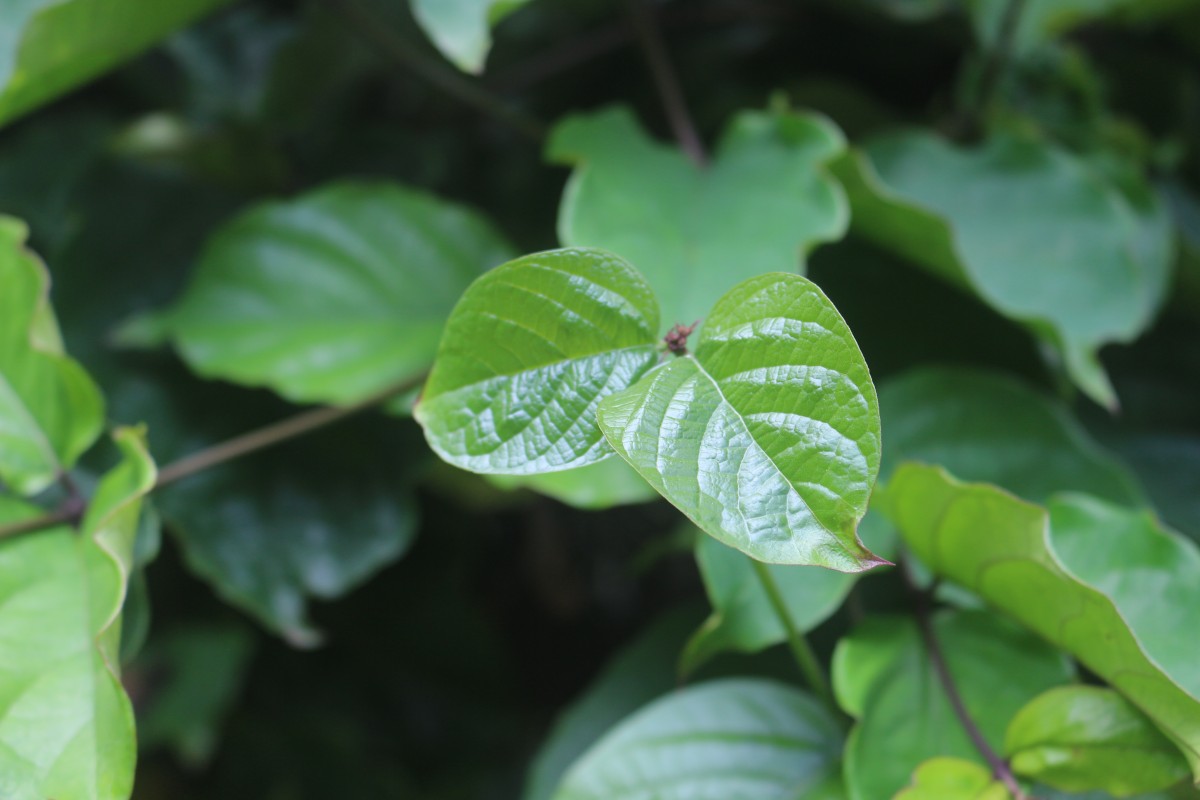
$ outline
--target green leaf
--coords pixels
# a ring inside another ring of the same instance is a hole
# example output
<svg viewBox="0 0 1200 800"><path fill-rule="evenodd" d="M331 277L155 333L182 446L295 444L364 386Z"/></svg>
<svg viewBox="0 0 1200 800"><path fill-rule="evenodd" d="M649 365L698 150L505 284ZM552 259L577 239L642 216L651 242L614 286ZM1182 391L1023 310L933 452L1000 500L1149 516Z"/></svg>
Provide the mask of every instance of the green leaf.
<svg viewBox="0 0 1200 800"><path fill-rule="evenodd" d="M1148 718L1112 689L1092 686L1071 686L1053 689L1036 698L1016 715L1008 727L1004 751L1015 773L1061 789L1071 791L1103 790L1117 797L1165 789L1186 779L1189 774L1188 765L1176 746L1161 733Z"/></svg>
<svg viewBox="0 0 1200 800"><path fill-rule="evenodd" d="M291 401L351 404L429 369L446 316L472 279L508 256L508 247L492 227L475 213L409 188L381 183L338 183L321 188L293 200L264 204L238 217L215 233L201 259L189 289L163 322L186 361L201 376L272 389Z"/></svg>
<svg viewBox="0 0 1200 800"><path fill-rule="evenodd" d="M463 71L480 74L491 45L490 29L529 0L411 0L413 15L441 52Z"/></svg>
<svg viewBox="0 0 1200 800"><path fill-rule="evenodd" d="M893 800L1011 800L1011 796L1003 784L995 780L987 767L974 762L953 758L939 757L923 762L913 773L911 785L896 795Z"/></svg>
<svg viewBox="0 0 1200 800"><path fill-rule="evenodd" d="M1150 19L1188 8L1194 0L1026 0L1022 5L1012 37L1012 48L1018 56L1025 56L1035 49L1081 25L1099 18L1119 15L1134 19ZM967 0L966 5L978 38L989 48L994 47L1000 37L1007 0Z"/></svg>
<svg viewBox="0 0 1200 800"><path fill-rule="evenodd" d="M652 485L707 533L759 560L774 563L819 565L853 573L882 563L857 540L856 528L865 511L879 465L880 435L877 400L868 369L848 327L825 295L809 279L777 272L744 281L721 298L704 324L695 354L674 358L627 390L608 397L599 405L599 423L612 446Z"/></svg>
<svg viewBox="0 0 1200 800"><path fill-rule="evenodd" d="M696 540L695 556L714 612L691 638L681 658L681 672L691 673L713 656L726 651L754 653L785 641L787 634L760 581L749 557L709 536L699 536ZM855 576L817 567L770 565L769 569L794 623L801 632L812 630L837 610L855 581Z"/></svg>
<svg viewBox="0 0 1200 800"><path fill-rule="evenodd" d="M489 481L501 488L508 489L528 488L577 508L596 510L649 501L658 498L657 492L623 460L614 457L585 466L558 472L522 476L496 475L488 476Z"/></svg>
<svg viewBox="0 0 1200 800"><path fill-rule="evenodd" d="M663 304L663 324L689 324L702 317L729 287L742 280L770 271L795 271L803 267L805 254L817 244L842 238L849 222L848 207L840 185L825 172L825 165L845 149L841 132L824 117L809 114L744 112L733 120L717 148L712 164L703 170L690 163L681 152L648 139L628 109L616 108L565 120L554 131L547 151L551 160L576 166L559 209L559 238L565 245L602 247L626 257L642 270Z"/></svg>
<svg viewBox="0 0 1200 800"><path fill-rule="evenodd" d="M577 761L567 774L553 800L628 800L651 797L661 800L679 800L699 796L738 800L824 800L836 797L842 736L838 722L815 701L801 691L761 679L726 679L690 687L661 698L619 724Z"/></svg>
<svg viewBox="0 0 1200 800"><path fill-rule="evenodd" d="M1097 445L1062 405L1016 380L1000 374L961 368L922 368L883 383L879 391L881 418L888 437L881 472L885 478L902 462L911 460L940 465L964 480L994 483L1030 501L1041 502L1060 490L1079 491L1134 505L1146 503L1135 478L1114 458Z"/></svg>
<svg viewBox="0 0 1200 800"><path fill-rule="evenodd" d="M529 255L505 264L476 280L457 303L446 326L433 369L415 413L433 450L447 462L480 473L523 474L558 471L593 463L611 455L594 417L600 399L633 383L657 361L658 308L650 287L633 267L618 257L597 250L567 249Z"/></svg>
<svg viewBox="0 0 1200 800"><path fill-rule="evenodd" d="M1117 400L1095 353L1106 343L1131 341L1150 324L1167 288L1171 258L1170 232L1163 205L1143 185L1135 198L1127 195L1076 156L1040 141L997 135L976 149L960 149L928 134L910 132L874 139L863 153L840 160L837 170L850 195L856 230L949 281L969 289L1002 314L1027 325L1060 356L1069 375L1093 399L1112 408Z"/></svg>
<svg viewBox="0 0 1200 800"><path fill-rule="evenodd" d="M141 497L152 488L156 474L139 432L123 428L114 434L122 453L121 461L99 483L78 534L64 525L0 543L0 641L5 642L4 668L0 676L0 777L5 797L15 800L125 800L131 792L135 754L133 710L118 678L121 611L131 568ZM0 524L38 516L40 510L0 494Z"/></svg>
<svg viewBox="0 0 1200 800"><path fill-rule="evenodd" d="M1053 502L1050 513L985 484L962 484L934 466L906 465L895 472L879 504L900 530L912 551L934 572L970 589L1047 640L1063 648L1132 701L1183 750L1195 776L1200 774L1200 669L1189 641L1178 632L1188 629L1200 605L1200 588L1194 578L1200 571L1200 553L1193 544L1158 527L1151 516L1077 496Z"/></svg>
<svg viewBox="0 0 1200 800"><path fill-rule="evenodd" d="M96 440L104 420L103 401L98 389L78 363L64 355L57 323L48 301L49 277L44 265L23 244L28 234L24 224L12 218L0 216L0 421L0 480L22 494L34 494L49 484Z"/></svg>
<svg viewBox="0 0 1200 800"><path fill-rule="evenodd" d="M839 702L859 719L846 748L846 777L851 799L862 800L890 797L906 785L915 768L931 757L950 756L983 763L952 708L914 620L876 616L843 639L834 654L833 679ZM931 621L948 667L969 714L993 748L999 751L1007 723L1020 708L1044 690L1070 679L1068 661L1027 632L994 615L979 611L938 613Z"/></svg>
<svg viewBox="0 0 1200 800"><path fill-rule="evenodd" d="M226 4L228 0L64 0L16 0L15 9L8 2L0 26L0 125L105 72L138 54L171 32Z"/></svg>

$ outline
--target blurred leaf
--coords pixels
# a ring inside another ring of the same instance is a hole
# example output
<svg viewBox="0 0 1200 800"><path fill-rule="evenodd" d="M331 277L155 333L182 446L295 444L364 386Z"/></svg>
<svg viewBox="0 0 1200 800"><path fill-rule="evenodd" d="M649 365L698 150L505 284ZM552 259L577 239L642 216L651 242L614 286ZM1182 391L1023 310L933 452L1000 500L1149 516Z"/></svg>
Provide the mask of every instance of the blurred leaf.
<svg viewBox="0 0 1200 800"><path fill-rule="evenodd" d="M679 800L698 796L790 800L831 800L840 796L839 760L843 736L837 721L802 691L761 679L727 679L697 685L667 695L618 724L571 767L553 800L631 800L652 795L658 800Z"/></svg>
<svg viewBox="0 0 1200 800"><path fill-rule="evenodd" d="M1113 439L1111 443L1144 484L1164 522L1196 539L1200 539L1200 437L1178 433L1156 433L1152 434L1137 434Z"/></svg>
<svg viewBox="0 0 1200 800"><path fill-rule="evenodd" d="M1092 686L1072 686L1053 689L1033 700L1014 717L1007 730L1004 752L1016 774L1069 791L1104 790L1118 797L1165 789L1186 779L1190 775L1187 763L1178 749L1154 725L1150 720L1114 690Z"/></svg>
<svg viewBox="0 0 1200 800"><path fill-rule="evenodd" d="M232 626L180 628L154 641L131 670L148 682L147 697L138 704L138 737L141 748L170 747L183 764L194 768L203 765L215 751L220 726L235 702L253 653L254 639L245 628Z"/></svg>
<svg viewBox="0 0 1200 800"><path fill-rule="evenodd" d="M139 432L124 428L113 434L122 453L120 462L101 479L78 532L64 525L0 543L0 641L4 642L4 668L0 675L0 780L5 796L17 800L125 800L131 791L135 754L133 713L118 677L121 612L133 559L133 546L142 496L154 485L155 471ZM40 515L39 509L0 494L0 522L12 522Z"/></svg>
<svg viewBox="0 0 1200 800"><path fill-rule="evenodd" d="M600 399L633 383L657 361L658 307L652 292L640 274L624 260L599 250L565 249L526 256L503 265L475 281L454 308L446 327L433 369L415 413L434 452L453 465L480 473L525 474L556 471L593 463L612 455L594 418Z"/></svg>
<svg viewBox="0 0 1200 800"><path fill-rule="evenodd" d="M394 185L343 183L323 187L295 200L262 205L235 219L212 237L189 288L165 321L184 359L200 375L271 388L292 401L352 404L429 368L446 316L472 278L505 258L509 249L489 224L473 212L413 190Z"/></svg>
<svg viewBox="0 0 1200 800"><path fill-rule="evenodd" d="M547 149L550 160L576 166L559 208L559 238L566 245L604 247L628 259L642 271L662 302L664 325L689 324L703 317L726 290L741 280L772 271L794 272L803 267L805 255L817 244L842 238L849 222L847 202L839 185L827 174L825 165L845 149L840 131L826 118L811 114L742 112L730 125L709 167L702 169L690 163L681 152L649 139L626 108L613 108L587 116L570 117L556 127Z"/></svg>
<svg viewBox="0 0 1200 800"><path fill-rule="evenodd" d="M1012 41L1012 48L1021 56L1080 25L1100 18L1119 15L1129 19L1146 20L1173 13L1194 6L1194 0L1022 0ZM1011 0L966 0L977 37L989 48L995 47L1001 31L1004 13Z"/></svg>
<svg viewBox="0 0 1200 800"><path fill-rule="evenodd" d="M585 466L558 472L522 476L490 475L487 479L496 486L506 489L528 488L577 508L598 510L618 506L645 502L659 498L657 492L623 460L614 457Z"/></svg>
<svg viewBox="0 0 1200 800"><path fill-rule="evenodd" d="M906 785L914 770L930 757L951 756L981 763L981 758L954 713L914 620L877 616L869 620L840 641L834 657L833 678L840 704L859 719L846 748L846 775L850 798L861 800L890 797ZM952 677L972 719L995 749L999 751L1007 723L1018 710L1039 693L1071 678L1068 662L1057 651L1003 619L979 610L939 613L931 621Z"/></svg>
<svg viewBox="0 0 1200 800"><path fill-rule="evenodd" d="M1061 359L1074 382L1100 404L1115 407L1116 398L1096 354L1102 344L1131 341L1150 324L1167 288L1171 259L1170 236L1163 205L1138 181L1136 196L1128 196L1077 157L1041 142L997 135L977 149L962 150L925 133L911 132L872 140L863 154L841 159L837 168L851 198L857 230L955 284L970 289L1003 314L1030 327Z"/></svg>
<svg viewBox="0 0 1200 800"><path fill-rule="evenodd" d="M695 555L713 611L711 615L689 640L681 658L681 672L691 673L713 656L728 650L755 653L786 640L787 634L762 585L748 556L719 542L711 536L697 536ZM855 581L855 576L816 567L770 565L769 569L795 625L802 632L807 632L821 623L837 610Z"/></svg>
<svg viewBox="0 0 1200 800"><path fill-rule="evenodd" d="M109 70L151 46L164 36L228 2L224 0L65 0L16 0L17 7L11 11L6 7L4 20L0 21L0 125Z"/></svg>
<svg viewBox="0 0 1200 800"><path fill-rule="evenodd" d="M938 757L923 762L913 773L911 785L896 795L894 800L1011 800L1011 796L1003 784L995 780L988 768L977 763L949 757Z"/></svg>
<svg viewBox="0 0 1200 800"><path fill-rule="evenodd" d="M879 389L881 420L888 437L881 472L885 477L906 460L940 465L965 480L993 483L1033 502L1042 502L1056 492L1068 490L1085 492L1135 506L1146 501L1134 477L1114 458L1097 445L1061 404L1003 374L960 368L922 368L887 381Z"/></svg>
<svg viewBox="0 0 1200 800"><path fill-rule="evenodd" d="M771 563L814 564L854 573L882 563L857 540L856 527L864 514L879 465L878 406L870 374L849 329L824 294L805 277L774 272L739 284L720 299L702 328L695 354L674 358L629 388L603 399L598 410L599 423L613 448L662 494L707 533L757 559Z"/></svg>
<svg viewBox="0 0 1200 800"><path fill-rule="evenodd" d="M78 363L64 354L58 326L48 299L50 278L42 262L23 246L28 232L24 224L14 218L0 216L0 357L0 480L21 494L32 495L49 485L97 439L104 419L103 399L93 381Z"/></svg>
<svg viewBox="0 0 1200 800"><path fill-rule="evenodd" d="M1184 752L1195 775L1200 773L1200 669L1189 642L1180 637L1200 608L1200 588L1193 577L1200 572L1200 554L1195 545L1162 529L1147 513L1128 511L1079 494L1052 502L1049 513L986 484L961 484L938 468L911 464L898 469L883 494L880 506L901 531L908 546L932 571L970 589L1047 640L1062 647L1142 709Z"/></svg>
<svg viewBox="0 0 1200 800"><path fill-rule="evenodd" d="M524 5L529 0L411 0L413 14L437 47L447 58L464 71L474 73L482 72L485 60L491 47L491 29L512 12Z"/></svg>

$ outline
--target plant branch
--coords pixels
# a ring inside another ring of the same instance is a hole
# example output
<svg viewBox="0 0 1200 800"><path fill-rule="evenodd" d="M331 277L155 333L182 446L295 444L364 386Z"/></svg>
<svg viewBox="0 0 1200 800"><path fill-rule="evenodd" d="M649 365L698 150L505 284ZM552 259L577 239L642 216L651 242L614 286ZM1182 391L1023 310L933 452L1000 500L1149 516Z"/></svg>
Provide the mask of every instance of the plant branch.
<svg viewBox="0 0 1200 800"><path fill-rule="evenodd" d="M786 633L789 647L798 666L810 687L833 714L836 718L841 719L843 715L835 700L829 681L815 653L793 620L775 580L766 564L751 557L751 562L770 603Z"/></svg>
<svg viewBox="0 0 1200 800"><path fill-rule="evenodd" d="M421 374L393 386L352 405L341 407L321 407L308 410L286 419L238 436L170 463L160 469L153 490L157 489L213 467L270 447L327 426L383 403L420 385L427 375ZM81 495L69 493L67 500L56 510L43 515L0 526L0 540L34 532L66 523L75 524L82 518L87 506Z"/></svg>
<svg viewBox="0 0 1200 800"><path fill-rule="evenodd" d="M631 18L646 61L661 98L671 128L683 151L699 168L708 164L707 154L687 107L678 78L667 55L663 41L654 16L646 4L650 0L629 0Z"/></svg>
<svg viewBox="0 0 1200 800"><path fill-rule="evenodd" d="M900 560L900 570L907 586L915 601L915 616L922 639L937 677L956 717L977 750L991 768L993 776L1003 784L1015 800L1029 800L1008 765L992 748L968 711L955 683L932 623L929 599L931 591L921 589L916 583L905 560Z"/></svg>
<svg viewBox="0 0 1200 800"><path fill-rule="evenodd" d="M379 22L355 0L327 0L363 40L368 42L382 55L396 62L444 92L476 110L505 124L539 145L545 139L545 127L541 122L519 111L475 82L466 78L452 68L428 58L403 37Z"/></svg>

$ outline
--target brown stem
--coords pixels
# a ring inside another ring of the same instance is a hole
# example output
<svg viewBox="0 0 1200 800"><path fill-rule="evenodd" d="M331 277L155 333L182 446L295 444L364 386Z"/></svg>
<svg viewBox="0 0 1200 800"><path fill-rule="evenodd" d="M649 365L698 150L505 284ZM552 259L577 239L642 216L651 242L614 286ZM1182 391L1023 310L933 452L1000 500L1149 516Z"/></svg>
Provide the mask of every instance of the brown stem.
<svg viewBox="0 0 1200 800"><path fill-rule="evenodd" d="M900 559L900 567L903 578L915 600L915 616L922 639L939 682L957 718L974 746L990 767L994 778L1002 782L1015 800L1029 800L1006 762L993 750L967 709L951 673L932 622L929 600L931 591L917 586L906 561Z"/></svg>
<svg viewBox="0 0 1200 800"><path fill-rule="evenodd" d="M708 162L707 154L689 112L676 74L668 57L654 16L646 4L650 0L629 0L630 14L646 61L663 103L664 110L674 134L682 149L697 166L704 167Z"/></svg>

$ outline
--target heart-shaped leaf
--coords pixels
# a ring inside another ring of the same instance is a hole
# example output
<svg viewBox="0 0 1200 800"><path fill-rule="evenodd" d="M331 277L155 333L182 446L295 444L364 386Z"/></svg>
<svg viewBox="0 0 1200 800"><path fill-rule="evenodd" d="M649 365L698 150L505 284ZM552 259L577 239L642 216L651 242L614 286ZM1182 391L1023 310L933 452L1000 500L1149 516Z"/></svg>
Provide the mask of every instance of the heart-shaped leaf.
<svg viewBox="0 0 1200 800"><path fill-rule="evenodd" d="M1193 543L1160 527L1148 513L1131 511L1080 495L1053 502L1049 512L986 484L962 484L936 467L908 464L898 469L881 496L880 507L900 530L908 546L933 572L972 590L1049 641L1062 647L1142 709L1183 751L1195 776L1200 776L1200 668L1191 641L1179 633L1190 628L1200 608L1200 588L1194 578L1200 571L1200 552Z"/></svg>
<svg viewBox="0 0 1200 800"><path fill-rule="evenodd" d="M414 413L434 451L451 464L480 473L523 474L557 471L593 463L612 455L596 422L596 407L603 397L625 388L642 376L657 360L658 308L650 287L633 267L618 257L597 250L567 249L530 255L507 263L477 279L465 292L447 322L435 365Z"/></svg>
<svg viewBox="0 0 1200 800"><path fill-rule="evenodd" d="M1125 181L1120 188L1076 156L1040 141L998 135L977 149L963 150L932 136L913 131L870 141L863 154L841 159L836 168L852 200L855 229L950 281L970 289L996 310L1027 325L1060 355L1071 378L1096 401L1111 407L1117 400L1095 353L1105 343L1131 341L1152 321L1167 288L1171 258L1170 229L1164 205L1138 180Z"/></svg>
<svg viewBox="0 0 1200 800"><path fill-rule="evenodd" d="M475 213L415 190L387 184L340 183L324 187L294 200L268 203L243 214L217 232L209 242L186 294L161 322L192 369L203 376L270 388L292 401L351 404L429 369L446 316L470 281L511 253L495 229Z"/></svg>
<svg viewBox="0 0 1200 800"><path fill-rule="evenodd" d="M1162 734L1149 719L1117 692L1107 688L1092 686L1072 686L1053 689L1034 699L1013 718L1006 733L1005 753L1015 773L1057 788L1076 792L1102 790L1120 797L1165 789L1186 779L1189 774L1188 765L1177 747Z"/></svg>
<svg viewBox="0 0 1200 800"><path fill-rule="evenodd" d="M708 167L698 169L680 152L647 138L628 109L617 108L567 119L554 130L547 152L552 160L577 166L559 209L559 237L564 245L604 247L629 259L642 270L662 303L664 324L688 324L704 316L720 296L736 282L770 271L795 271L803 266L805 254L816 244L842 238L849 222L847 203L839 184L828 175L824 166L845 149L842 133L828 119L812 114L744 112L732 121Z"/></svg>
<svg viewBox="0 0 1200 800"><path fill-rule="evenodd" d="M841 729L837 721L819 704L801 691L765 680L731 679L702 684L665 696L630 717L607 734L571 767L553 800L631 800L653 796L657 800L683 800L695 797L718 797L728 800L811 800L836 796L833 790L840 782Z"/></svg>
<svg viewBox="0 0 1200 800"><path fill-rule="evenodd" d="M123 428L114 434L123 458L98 484L79 533L63 525L2 543L0 553L0 641L21 644L17 647L5 646L0 683L0 781L6 797L69 800L126 800L132 788L135 746L133 710L118 677L121 612L133 559L133 549L142 497L153 485L156 474L139 432ZM39 509L0 494L0 524L37 516Z"/></svg>
<svg viewBox="0 0 1200 800"><path fill-rule="evenodd" d="M99 435L104 419L103 401L97 387L77 362L64 355L58 326L48 301L49 277L43 264L23 246L28 232L24 225L11 217L0 217L0 340L0 480L21 494L35 494L53 481L62 470L71 466Z"/></svg>
<svg viewBox="0 0 1200 800"><path fill-rule="evenodd" d="M864 513L879 466L880 432L877 399L867 366L848 327L825 295L810 280L794 274L774 273L744 281L721 298L704 324L695 354L673 359L630 388L606 398L599 406L599 422L613 448L662 494L709 534L757 559L774 563L819 565L853 573L882 563L859 542L855 530Z"/></svg>
<svg viewBox="0 0 1200 800"><path fill-rule="evenodd" d="M463 71L474 73L481 72L491 44L490 29L529 0L411 0L412 14L441 52Z"/></svg>

